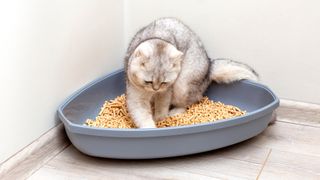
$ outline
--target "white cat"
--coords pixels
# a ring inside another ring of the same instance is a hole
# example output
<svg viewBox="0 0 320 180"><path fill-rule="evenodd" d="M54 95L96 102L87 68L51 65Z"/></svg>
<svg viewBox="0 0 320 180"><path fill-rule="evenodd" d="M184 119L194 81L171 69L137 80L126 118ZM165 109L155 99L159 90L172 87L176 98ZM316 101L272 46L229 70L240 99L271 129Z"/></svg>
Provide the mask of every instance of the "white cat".
<svg viewBox="0 0 320 180"><path fill-rule="evenodd" d="M243 79L248 79L257 80L258 76L249 66L234 61L226 60L218 60L210 61L200 39L196 35L192 30L180 21L174 18L162 18L153 22L139 31L132 40L127 51L125 61L125 65L127 81L126 83L127 87L126 93L128 110L137 127L142 128L155 128L155 121L160 120L169 115L173 115L184 112L187 106L198 101L202 98L204 92L213 80L219 83L228 83Z"/></svg>

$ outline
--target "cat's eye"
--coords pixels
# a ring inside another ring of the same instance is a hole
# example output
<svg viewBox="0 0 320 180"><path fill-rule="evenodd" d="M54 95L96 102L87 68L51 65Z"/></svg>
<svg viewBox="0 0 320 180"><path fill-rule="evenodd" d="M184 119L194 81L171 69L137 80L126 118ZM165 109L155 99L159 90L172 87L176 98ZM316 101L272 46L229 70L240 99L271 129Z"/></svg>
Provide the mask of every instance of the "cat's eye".
<svg viewBox="0 0 320 180"><path fill-rule="evenodd" d="M161 82L161 85L167 85L169 83L165 82Z"/></svg>
<svg viewBox="0 0 320 180"><path fill-rule="evenodd" d="M144 81L145 84L152 84L154 82L150 81Z"/></svg>

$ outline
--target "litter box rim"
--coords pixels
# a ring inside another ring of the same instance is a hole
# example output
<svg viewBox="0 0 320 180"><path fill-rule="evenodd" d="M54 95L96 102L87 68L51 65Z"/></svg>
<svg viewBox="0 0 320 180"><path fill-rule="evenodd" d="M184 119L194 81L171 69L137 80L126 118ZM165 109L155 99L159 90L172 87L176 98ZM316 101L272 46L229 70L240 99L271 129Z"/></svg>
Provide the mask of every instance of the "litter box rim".
<svg viewBox="0 0 320 180"><path fill-rule="evenodd" d="M59 117L64 124L65 128L70 132L78 134L95 136L110 137L138 138L167 136L180 135L188 134L197 133L231 127L250 122L270 114L278 107L280 102L277 96L266 86L260 83L255 82L250 80L241 80L240 83L245 83L245 84L263 89L271 95L273 99L273 101L263 107L238 117L230 118L213 122L204 123L192 125L172 127L160 128L153 128L131 129L107 128L103 128L91 127L74 123L67 119L62 110L73 100L83 92L102 81L116 74L121 73L125 70L120 69L113 72L95 80L85 85L77 91L70 95L59 107L57 113Z"/></svg>

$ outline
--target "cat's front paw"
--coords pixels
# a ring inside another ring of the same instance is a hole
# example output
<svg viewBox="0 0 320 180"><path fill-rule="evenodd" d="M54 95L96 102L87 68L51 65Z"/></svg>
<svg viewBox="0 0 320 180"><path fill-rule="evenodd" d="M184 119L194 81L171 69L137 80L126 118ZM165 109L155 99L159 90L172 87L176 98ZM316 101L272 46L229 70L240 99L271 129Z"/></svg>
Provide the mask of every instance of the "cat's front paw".
<svg viewBox="0 0 320 180"><path fill-rule="evenodd" d="M139 128L156 128L156 126L153 120L149 121L141 122L138 127Z"/></svg>
<svg viewBox="0 0 320 180"><path fill-rule="evenodd" d="M168 114L162 113L155 113L154 118L156 122L162 120L168 116Z"/></svg>
<svg viewBox="0 0 320 180"><path fill-rule="evenodd" d="M169 116L174 116L185 112L187 110L185 108L177 107L175 108L173 108L173 109L169 111Z"/></svg>

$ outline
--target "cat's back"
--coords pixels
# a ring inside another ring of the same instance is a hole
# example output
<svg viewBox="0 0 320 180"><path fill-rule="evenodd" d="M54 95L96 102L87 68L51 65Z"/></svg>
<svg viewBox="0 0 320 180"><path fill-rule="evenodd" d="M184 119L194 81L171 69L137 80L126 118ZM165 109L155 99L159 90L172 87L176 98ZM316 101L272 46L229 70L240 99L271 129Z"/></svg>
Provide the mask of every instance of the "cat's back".
<svg viewBox="0 0 320 180"><path fill-rule="evenodd" d="M195 38L195 35L190 28L181 21L176 18L168 17L164 18L160 18L154 21L143 28L135 35L131 42L129 49L129 51L134 49L136 47L142 42L146 40L154 38L158 38L166 41L170 43L175 45L178 49L182 51L186 50L187 47L189 42Z"/></svg>
<svg viewBox="0 0 320 180"><path fill-rule="evenodd" d="M152 23L147 26L147 29L158 31L170 31L174 33L177 33L176 35L180 35L178 33L182 33L184 32L186 33L191 31L190 28L181 21L179 19L171 17L166 17L164 18L160 18L156 20Z"/></svg>

